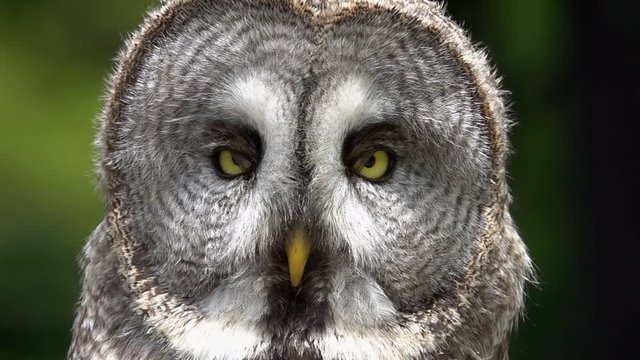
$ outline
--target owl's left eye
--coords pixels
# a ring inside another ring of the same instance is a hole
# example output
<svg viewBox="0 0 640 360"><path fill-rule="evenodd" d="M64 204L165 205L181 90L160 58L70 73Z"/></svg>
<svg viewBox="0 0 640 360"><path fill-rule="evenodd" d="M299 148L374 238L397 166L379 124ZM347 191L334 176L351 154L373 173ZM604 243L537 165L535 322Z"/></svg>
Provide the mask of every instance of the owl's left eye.
<svg viewBox="0 0 640 360"><path fill-rule="evenodd" d="M247 175L251 173L255 165L255 163L249 155L230 148L223 148L214 152L213 157L214 166L217 172L221 177L229 179L231 178L235 178L242 175Z"/></svg>
<svg viewBox="0 0 640 360"><path fill-rule="evenodd" d="M385 149L376 149L360 156L352 165L353 171L359 176L365 179L373 182L377 182L385 180L388 178L391 172L393 163L393 154Z"/></svg>

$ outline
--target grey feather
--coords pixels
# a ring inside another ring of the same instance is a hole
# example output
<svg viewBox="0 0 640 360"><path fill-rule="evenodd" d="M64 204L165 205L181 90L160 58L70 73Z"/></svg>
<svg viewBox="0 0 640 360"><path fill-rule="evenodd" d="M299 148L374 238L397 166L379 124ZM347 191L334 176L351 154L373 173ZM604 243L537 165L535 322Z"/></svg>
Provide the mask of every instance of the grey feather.
<svg viewBox="0 0 640 360"><path fill-rule="evenodd" d="M373 359L507 359L509 338L524 307L525 284L533 278L531 261L509 214L510 198L506 182L507 132L509 125L499 81L486 58L436 2L414 0L309 1L248 0L172 0L153 11L123 49L109 87L97 141L99 182L108 202L105 218L88 240L83 253L83 286L68 359ZM384 182L370 182L353 174L346 159L352 142L357 146L380 146L394 154L393 170ZM314 244L301 288L290 287L284 251L287 233L294 226L304 226ZM255 150L256 166L251 176L230 179L219 176L212 161L213 150L240 143Z"/></svg>

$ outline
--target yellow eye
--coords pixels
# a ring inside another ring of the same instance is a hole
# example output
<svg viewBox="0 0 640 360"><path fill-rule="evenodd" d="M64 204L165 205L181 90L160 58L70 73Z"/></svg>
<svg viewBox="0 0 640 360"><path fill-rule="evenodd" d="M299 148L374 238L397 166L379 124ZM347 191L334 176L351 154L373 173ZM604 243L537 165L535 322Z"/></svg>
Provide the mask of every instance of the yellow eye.
<svg viewBox="0 0 640 360"><path fill-rule="evenodd" d="M238 176L246 173L254 167L252 162L247 155L241 153L230 149L224 149L214 153L214 160L216 167L216 169L221 176L229 178Z"/></svg>
<svg viewBox="0 0 640 360"><path fill-rule="evenodd" d="M390 157L387 151L383 150L376 150L371 152L360 158L354 163L353 168L358 175L368 180L381 180L388 174L390 167Z"/></svg>

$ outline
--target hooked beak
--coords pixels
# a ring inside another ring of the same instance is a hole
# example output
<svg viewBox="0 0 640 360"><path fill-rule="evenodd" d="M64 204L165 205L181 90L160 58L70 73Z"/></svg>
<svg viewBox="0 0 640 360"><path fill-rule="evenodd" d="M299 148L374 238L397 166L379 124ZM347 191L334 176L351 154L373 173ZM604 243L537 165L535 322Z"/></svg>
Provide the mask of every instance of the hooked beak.
<svg viewBox="0 0 640 360"><path fill-rule="evenodd" d="M292 286L297 287L300 285L304 270L311 248L311 242L310 240L302 228L298 227L293 229L290 235L286 250L288 259L289 270L290 278Z"/></svg>

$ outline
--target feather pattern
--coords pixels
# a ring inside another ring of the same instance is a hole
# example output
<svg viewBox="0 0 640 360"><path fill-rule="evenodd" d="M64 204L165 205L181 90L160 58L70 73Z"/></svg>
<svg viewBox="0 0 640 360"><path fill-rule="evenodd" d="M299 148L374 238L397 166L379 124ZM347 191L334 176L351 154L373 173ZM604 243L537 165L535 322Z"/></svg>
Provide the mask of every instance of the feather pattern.
<svg viewBox="0 0 640 360"><path fill-rule="evenodd" d="M532 263L510 215L506 168L509 126L501 83L483 51L475 47L466 33L448 17L440 3L418 0L167 0L151 12L123 48L109 84L96 145L99 150L97 172L107 205L106 217L89 238L82 255L83 285L67 359L507 359L509 337L523 309L526 282L533 280ZM391 177L376 184L352 175L346 162L358 148L388 150L394 157ZM314 242L301 287L289 286L285 250L289 230L301 225ZM250 176L230 180L217 176L210 156L219 148L249 149L257 165Z"/></svg>

